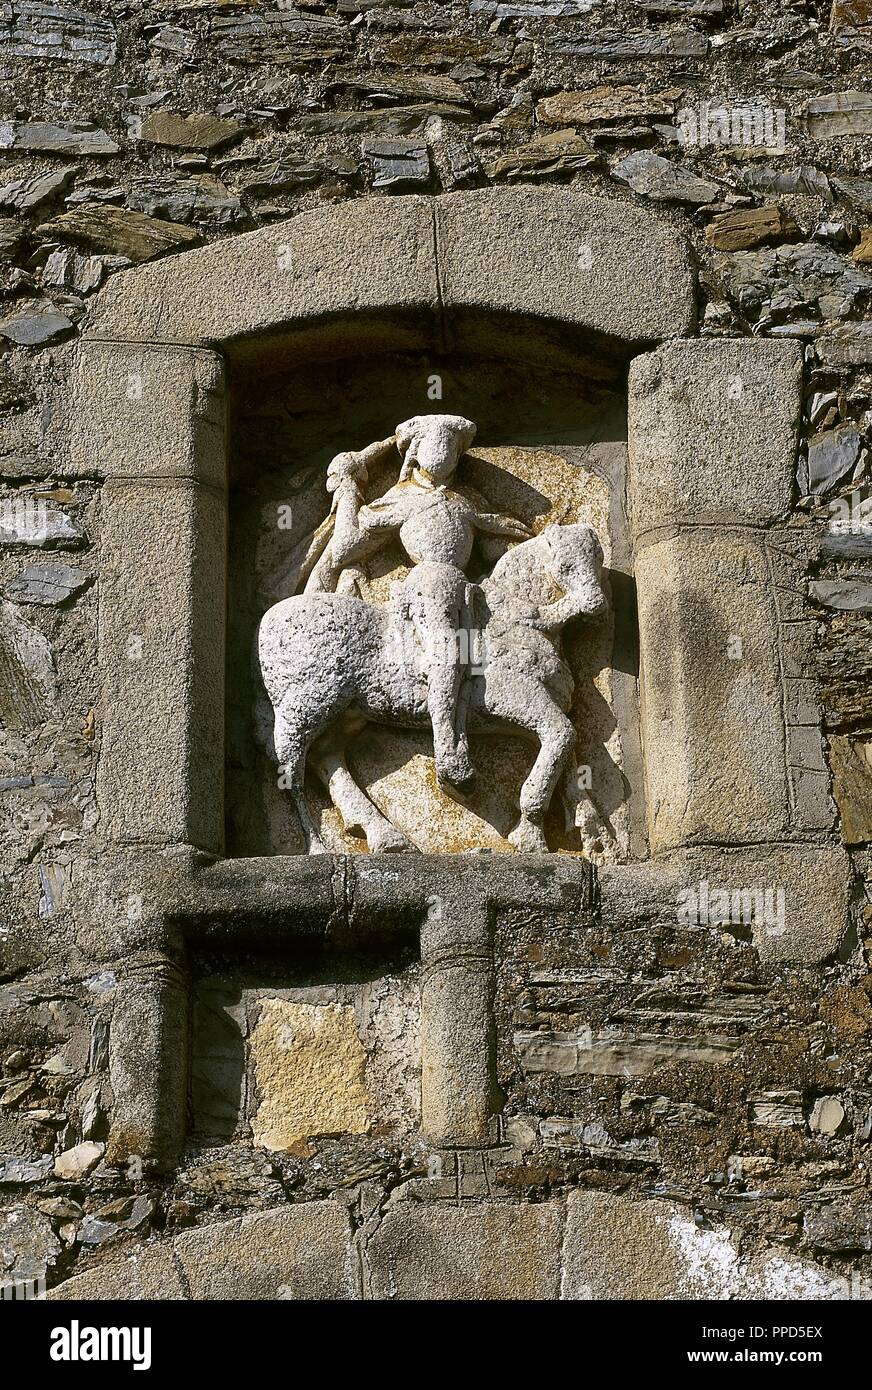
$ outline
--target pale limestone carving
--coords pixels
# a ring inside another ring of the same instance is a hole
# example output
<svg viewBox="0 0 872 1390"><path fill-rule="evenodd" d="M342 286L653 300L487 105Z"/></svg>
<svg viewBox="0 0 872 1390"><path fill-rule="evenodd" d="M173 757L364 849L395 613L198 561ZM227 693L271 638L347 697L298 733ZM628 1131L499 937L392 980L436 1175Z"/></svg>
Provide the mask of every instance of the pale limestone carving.
<svg viewBox="0 0 872 1390"><path fill-rule="evenodd" d="M596 618L607 606L601 582L602 551L596 532L588 525L550 525L535 537L515 518L488 512L452 484L460 457L475 437L475 425L461 416L417 416L398 426L394 435L363 450L336 455L328 469L327 488L334 495L330 517L315 536L297 573L305 591L274 605L261 620L258 645L261 673L275 713L274 748L312 853L325 852L303 791L307 758L323 780L349 831L365 835L370 852L411 849L411 843L379 812L352 777L345 760L345 743L369 721L408 728L432 726L437 777L444 788L462 788L475 776L465 729L507 729L539 742L539 753L519 795L519 822L508 838L520 851L547 851L543 820L559 778L575 747L575 730L567 715L574 683L560 652L560 630L573 617ZM392 588L390 603L380 608L357 596L357 568L392 539L398 539L412 567ZM478 532L515 541L484 580L473 584L465 573ZM368 480L367 467L397 448L402 461L399 481L380 498L366 505L361 489ZM593 842L601 830L593 815L582 840Z"/></svg>

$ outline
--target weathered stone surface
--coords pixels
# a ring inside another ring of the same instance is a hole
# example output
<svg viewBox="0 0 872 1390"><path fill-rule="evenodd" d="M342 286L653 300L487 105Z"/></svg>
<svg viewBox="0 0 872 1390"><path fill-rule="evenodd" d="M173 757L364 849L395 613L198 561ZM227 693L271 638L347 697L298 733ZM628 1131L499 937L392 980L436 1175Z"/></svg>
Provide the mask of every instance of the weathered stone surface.
<svg viewBox="0 0 872 1390"><path fill-rule="evenodd" d="M0 148L35 153L102 156L119 154L119 147L101 128L86 122L49 123L45 122L1 122L0 127Z"/></svg>
<svg viewBox="0 0 872 1390"><path fill-rule="evenodd" d="M105 834L113 839L165 843L178 842L219 848L223 840L220 788L223 776L223 629L225 606L223 576L200 557L222 553L226 519L222 498L185 480L141 483L118 481L104 495L101 656L107 674L104 743L97 784ZM151 733L157 720L163 730L161 765L174 770L157 778ZM185 672L193 660L201 663L202 682L193 690ZM165 765L169 745L174 749Z"/></svg>
<svg viewBox="0 0 872 1390"><path fill-rule="evenodd" d="M341 154L327 155L314 159L289 153L271 161L265 161L247 176L241 187L241 193L248 198L270 197L280 193L292 191L334 178L344 181L354 177L358 168L357 161Z"/></svg>
<svg viewBox="0 0 872 1390"><path fill-rule="evenodd" d="M62 604L82 591L88 582L88 575L76 567L60 564L48 565L30 565L18 576L5 585L6 596L15 602L51 606Z"/></svg>
<svg viewBox="0 0 872 1390"><path fill-rule="evenodd" d="M343 1301L355 1298L348 1213L335 1201L323 1201L287 1206L229 1222L213 1224L182 1233L172 1241L173 1253L182 1267L192 1298L196 1300L256 1300L261 1299Z"/></svg>
<svg viewBox="0 0 872 1390"><path fill-rule="evenodd" d="M61 1247L48 1217L26 1206L12 1206L0 1210L0 1289L11 1283L43 1280L56 1263L61 1253Z"/></svg>
<svg viewBox="0 0 872 1390"><path fill-rule="evenodd" d="M32 493L8 495L0 500L0 546L48 548L61 547L75 548L87 542L88 537L79 519L64 507Z"/></svg>
<svg viewBox="0 0 872 1390"><path fill-rule="evenodd" d="M649 61L669 61L679 58L701 58L706 56L710 43L704 35L692 30L679 30L666 34L639 32L622 33L602 30L590 38L552 44L555 52L583 58L596 58L611 62L623 62L635 59Z"/></svg>
<svg viewBox="0 0 872 1390"><path fill-rule="evenodd" d="M746 187L763 194L779 194L819 196L829 201L833 197L830 181L826 174L813 166L802 166L792 169L780 169L752 166L742 170L742 181Z"/></svg>
<svg viewBox="0 0 872 1390"><path fill-rule="evenodd" d="M316 1006L276 999L263 1001L258 1022L250 1042L260 1103L252 1124L255 1142L272 1151L287 1149L299 1140L318 1134L364 1133L368 1125L368 1099L364 1083L365 1056L356 1027L353 1009L335 1004Z"/></svg>
<svg viewBox="0 0 872 1390"><path fill-rule="evenodd" d="M765 550L755 538L734 533L721 536L703 529L646 547L637 556L636 574L640 597L640 627L650 833L654 849L696 840L780 839L788 824L781 675L777 647L777 614L772 600L770 571ZM705 713L714 703L720 712L718 736L713 739Z"/></svg>
<svg viewBox="0 0 872 1390"><path fill-rule="evenodd" d="M808 491L817 495L824 495L850 474L858 466L865 448L865 441L854 426L845 426L815 435L808 442Z"/></svg>
<svg viewBox="0 0 872 1390"><path fill-rule="evenodd" d="M859 264L872 264L872 228L867 227L863 229L860 240L853 252L853 259Z"/></svg>
<svg viewBox="0 0 872 1390"><path fill-rule="evenodd" d="M612 170L613 177L629 184L634 191L657 201L675 201L698 205L712 201L718 194L718 185L701 179L691 171L648 150L634 152L617 163Z"/></svg>
<svg viewBox="0 0 872 1390"><path fill-rule="evenodd" d="M73 171L63 169L50 171L46 174L20 178L0 186L0 207L21 212L36 212L64 192L70 185L73 179Z"/></svg>
<svg viewBox="0 0 872 1390"><path fill-rule="evenodd" d="M246 63L273 62L294 67L320 64L343 55L346 40L339 21L331 16L312 15L289 7L286 11L268 10L212 20L210 27L210 39L217 54L233 62Z"/></svg>
<svg viewBox="0 0 872 1390"><path fill-rule="evenodd" d="M568 1204L562 1297L567 1299L622 1300L791 1300L843 1299L851 1296L847 1281L825 1268L774 1248L749 1258L742 1255L727 1230L698 1227L689 1211L662 1201L634 1202L620 1195L587 1191L571 1193Z"/></svg>
<svg viewBox="0 0 872 1390"><path fill-rule="evenodd" d="M170 1243L152 1242L141 1246L135 1251L104 1262L85 1272L75 1275L47 1292L46 1301L158 1300L165 1301L183 1301L189 1297Z"/></svg>
<svg viewBox="0 0 872 1390"><path fill-rule="evenodd" d="M724 261L723 272L730 295L746 314L774 315L780 321L802 315L810 320L847 318L872 290L872 275L828 247L810 243L740 252Z"/></svg>
<svg viewBox="0 0 872 1390"><path fill-rule="evenodd" d="M419 132L428 120L433 119L470 123L473 117L467 107L438 102L430 102L399 107L353 110L342 109L303 115L300 121L301 130L310 135L341 134L376 132L381 136L404 135Z"/></svg>
<svg viewBox="0 0 872 1390"><path fill-rule="evenodd" d="M805 1231L810 1244L817 1250L842 1255L853 1252L863 1252L872 1250L872 1207L865 1203L853 1210L838 1203L831 1203L810 1211L805 1218Z"/></svg>
<svg viewBox="0 0 872 1390"><path fill-rule="evenodd" d="M36 1159L30 1159L24 1156L3 1153L0 1157L0 1183L9 1186L24 1186L42 1181L52 1172L53 1160L50 1155Z"/></svg>
<svg viewBox="0 0 872 1390"><path fill-rule="evenodd" d="M647 1076L665 1063L680 1062L715 1064L729 1062L739 1040L715 1036L687 1039L651 1036L627 1038L591 1035L589 1030L578 1033L520 1032L513 1037L523 1068L529 1072L550 1072L560 1075Z"/></svg>
<svg viewBox="0 0 872 1390"><path fill-rule="evenodd" d="M145 142L165 147L211 151L223 147L239 137L243 129L236 121L222 119L208 113L198 113L182 116L166 110L157 110L137 119L133 133L135 137Z"/></svg>
<svg viewBox="0 0 872 1390"><path fill-rule="evenodd" d="M492 1203L464 1205L399 1203L392 1206L366 1244L365 1255L370 1296L379 1300L548 1300L560 1296L560 1247L564 1216L562 1204L555 1202L519 1205Z"/></svg>
<svg viewBox="0 0 872 1390"><path fill-rule="evenodd" d="M331 80L330 87L362 92L371 98L406 98L462 105L468 101L467 93L461 84L446 75L427 75L405 72L371 72L360 74L351 71L337 70Z"/></svg>
<svg viewBox="0 0 872 1390"><path fill-rule="evenodd" d="M53 713L56 688L55 665L50 644L40 631L23 620L13 604L4 600L0 606L0 718L8 729L28 730L43 722Z"/></svg>
<svg viewBox="0 0 872 1390"><path fill-rule="evenodd" d="M189 255L182 270L156 266L113 281L101 295L93 326L97 336L203 345L342 312L353 304L357 315L371 310L434 312L437 303L430 209L425 200L372 199L307 214ZM179 274L184 276L184 294L173 289Z"/></svg>
<svg viewBox="0 0 872 1390"><path fill-rule="evenodd" d="M87 341L80 344L71 388L75 405L70 423L70 456L72 464L87 477L97 471L108 477L137 479L144 477L185 478L222 489L225 479L225 389L223 365L215 354L204 350Z"/></svg>
<svg viewBox="0 0 872 1390"><path fill-rule="evenodd" d="M463 192L437 200L443 302L448 313L471 305L494 310L511 305L515 313L585 325L588 329L631 342L685 333L691 312L690 270L683 244L644 211L563 190L514 189ZM674 292L665 298L628 300L620 290L630 277L635 283L670 283Z"/></svg>
<svg viewBox="0 0 872 1390"><path fill-rule="evenodd" d="M800 389L801 354L797 344L740 340L677 342L633 362L630 373L629 431L632 509L636 533L682 521L762 524L787 514L791 505L798 424L801 410Z"/></svg>
<svg viewBox="0 0 872 1390"><path fill-rule="evenodd" d="M199 239L198 233L186 226L107 205L93 204L69 211L40 226L39 231L42 238L68 240L93 252L123 256L135 263L147 261L163 254L195 244Z"/></svg>

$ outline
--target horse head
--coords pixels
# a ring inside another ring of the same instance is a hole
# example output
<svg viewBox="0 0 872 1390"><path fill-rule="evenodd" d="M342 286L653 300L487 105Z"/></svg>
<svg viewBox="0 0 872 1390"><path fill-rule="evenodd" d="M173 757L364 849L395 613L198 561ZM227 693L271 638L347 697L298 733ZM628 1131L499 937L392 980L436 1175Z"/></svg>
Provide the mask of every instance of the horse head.
<svg viewBox="0 0 872 1390"><path fill-rule="evenodd" d="M603 552L597 533L588 525L579 523L568 525L549 525L537 536L512 548L499 560L490 577L482 586L492 609L507 604L533 610L527 620L540 630L556 631L573 617L596 618L606 610L607 600L602 585Z"/></svg>

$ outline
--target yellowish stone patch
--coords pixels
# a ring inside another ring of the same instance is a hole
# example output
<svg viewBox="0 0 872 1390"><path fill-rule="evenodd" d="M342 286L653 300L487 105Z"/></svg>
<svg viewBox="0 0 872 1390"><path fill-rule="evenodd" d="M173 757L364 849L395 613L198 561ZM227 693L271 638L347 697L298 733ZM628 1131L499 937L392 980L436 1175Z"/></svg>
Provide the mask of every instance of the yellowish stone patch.
<svg viewBox="0 0 872 1390"><path fill-rule="evenodd" d="M358 1035L353 1008L336 1004L317 1006L295 1003L281 999L263 1000L260 1017L251 1037L251 1052L260 1103L252 1125L255 1142L272 1151L283 1151L300 1139L323 1134L362 1133L368 1129L368 1099L364 1083L365 1055Z"/></svg>

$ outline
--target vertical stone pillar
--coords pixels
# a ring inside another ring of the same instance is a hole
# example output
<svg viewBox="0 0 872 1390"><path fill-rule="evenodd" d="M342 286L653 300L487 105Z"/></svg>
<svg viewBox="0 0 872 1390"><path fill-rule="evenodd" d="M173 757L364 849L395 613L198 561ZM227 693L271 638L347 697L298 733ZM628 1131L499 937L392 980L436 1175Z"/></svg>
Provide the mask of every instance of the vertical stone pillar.
<svg viewBox="0 0 872 1390"><path fill-rule="evenodd" d="M792 828L791 755L787 731L788 675L780 625L778 543L772 531L791 509L801 401L801 350L795 342L720 339L672 342L633 362L629 380L630 507L639 598L642 721L649 840L652 853L692 843L778 840Z"/></svg>
<svg viewBox="0 0 872 1390"><path fill-rule="evenodd" d="M177 963L160 953L144 953L132 959L123 979L119 982L110 1031L109 1067L114 1099L114 1116L107 1149L107 1160L117 1164L142 1160L160 1168L172 1166L184 1141L188 1074L188 994L185 974Z"/></svg>
<svg viewBox="0 0 872 1390"><path fill-rule="evenodd" d="M487 906L473 901L459 904L450 897L432 896L421 934L422 979L421 1020L422 1093L422 1129L427 1140L435 1146L470 1147L489 1143L495 1081L495 1047L492 1000L493 990L493 967Z"/></svg>
<svg viewBox="0 0 872 1390"><path fill-rule="evenodd" d="M80 346L71 453L78 467L104 474L99 635L102 689L98 791L103 833L115 842L159 844L186 843L217 853L223 849L224 686L226 582L226 490L224 373L221 359L210 351L90 341Z"/></svg>

